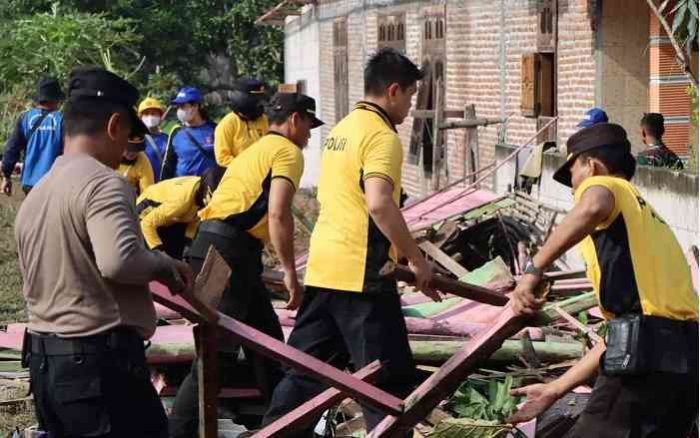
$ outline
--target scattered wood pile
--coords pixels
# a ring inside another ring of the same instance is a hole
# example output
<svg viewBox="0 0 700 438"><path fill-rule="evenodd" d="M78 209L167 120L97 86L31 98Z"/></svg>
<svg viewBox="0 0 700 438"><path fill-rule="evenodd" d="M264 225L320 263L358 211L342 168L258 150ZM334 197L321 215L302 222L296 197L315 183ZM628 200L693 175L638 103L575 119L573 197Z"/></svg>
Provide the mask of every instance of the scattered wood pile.
<svg viewBox="0 0 700 438"><path fill-rule="evenodd" d="M570 404L551 408L567 411L566 415L544 415L538 424L523 425L517 430L503 422L519 402L508 395L511 387L549 380L563 373L603 335L604 326L601 316L595 309L596 299L582 271L574 271L561 262L553 275L547 304L537 316L523 326L512 324L503 307L528 257L535 252L555 226L563 212L544 205L523 194L495 195L487 191L454 189L437 194L404 208L404 214L421 248L434 263L442 279L476 290L481 287L503 299L490 305L448 293L440 304L431 302L407 283L399 282L402 304L414 357L425 379L429 376L445 388L444 393L424 414L418 411L408 414L424 418L414 428L416 436L480 436L561 437L581 412ZM146 355L153 369L153 381L167 405L170 401L195 355L193 325L176 312L158 305L161 322ZM219 397L232 401L221 405L220 416L228 416L236 422L253 427L264 409L262 394L254 385L254 372L242 364L237 378L225 383ZM435 377L439 370L449 369L468 344L491 345L489 337L496 337L508 334L493 346L494 353L469 363L470 377L453 384ZM327 423L337 436L362 436L364 425L358 405L348 399L330 412ZM14 324L7 332L0 332L0 347L6 348L8 363L17 364L23 326ZM278 314L286 335L292 330L296 313L280 309ZM269 271L264 276L271 289L280 291L280 273ZM584 406L587 388L582 388L579 394L571 396L577 405ZM303 274L305 255L301 255L296 263ZM512 333L500 327L517 327ZM427 395L418 391L416 401Z"/></svg>

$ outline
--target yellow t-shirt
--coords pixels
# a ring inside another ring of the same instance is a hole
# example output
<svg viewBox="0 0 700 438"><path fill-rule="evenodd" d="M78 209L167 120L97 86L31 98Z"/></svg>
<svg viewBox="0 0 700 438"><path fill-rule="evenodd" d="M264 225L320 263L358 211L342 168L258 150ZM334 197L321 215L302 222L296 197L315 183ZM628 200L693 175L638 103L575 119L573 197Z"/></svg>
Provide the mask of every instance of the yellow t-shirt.
<svg viewBox="0 0 700 438"><path fill-rule="evenodd" d="M587 266L587 274L593 285L600 305L607 319L627 313L639 313L679 320L698 320L698 297L693 289L690 271L682 250L671 229L645 200L631 183L621 178L608 176L597 176L586 178L576 191L575 198L577 203L585 191L592 186L606 187L614 195L615 205L610 216L589 236L582 241L579 248Z"/></svg>
<svg viewBox="0 0 700 438"><path fill-rule="evenodd" d="M387 114L380 107L360 101L352 111L332 129L322 148L318 194L320 213L312 235L304 285L337 290L356 292L374 292L388 284L380 275L379 271L389 259L396 260L396 252L369 215L364 192L364 180L370 177L384 178L393 184L395 203L399 205L401 185L401 170L403 158L403 148L394 126Z"/></svg>
<svg viewBox="0 0 700 438"><path fill-rule="evenodd" d="M162 181L147 188L137 199L137 206L142 232L150 249L155 248L163 243L158 235L157 228L170 226L179 223L187 223L186 236L191 239L194 237L199 220L197 214L199 207L196 202L196 194L201 182L201 177L195 176L185 176Z"/></svg>
<svg viewBox="0 0 700 438"><path fill-rule="evenodd" d="M263 242L269 242L268 219L268 205L271 183L273 178L284 178L297 190L303 172L304 161L301 149L284 136L274 133L269 133L241 153L228 167L209 204L198 213L202 221L215 219L223 221L240 230L245 230Z"/></svg>
<svg viewBox="0 0 700 438"><path fill-rule="evenodd" d="M153 170L147 157L144 152L139 152L136 159L132 162L121 162L117 171L121 175L126 178L130 185L135 189L137 196L145 191L150 186L154 183L154 177Z"/></svg>
<svg viewBox="0 0 700 438"><path fill-rule="evenodd" d="M268 120L265 114L253 121L246 121L233 111L222 119L218 124L215 131L214 139L215 143L214 148L216 161L221 166L227 166L237 156L244 150L264 136L268 131Z"/></svg>

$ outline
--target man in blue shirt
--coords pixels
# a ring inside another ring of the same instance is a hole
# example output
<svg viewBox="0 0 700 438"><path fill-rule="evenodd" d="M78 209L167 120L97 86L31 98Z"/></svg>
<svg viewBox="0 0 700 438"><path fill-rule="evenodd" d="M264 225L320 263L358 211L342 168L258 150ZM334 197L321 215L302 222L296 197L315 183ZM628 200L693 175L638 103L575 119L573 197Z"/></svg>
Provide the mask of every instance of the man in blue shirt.
<svg viewBox="0 0 700 438"><path fill-rule="evenodd" d="M191 87L183 87L170 104L177 106L177 117L180 123L171 131L166 148L160 179L165 180L173 177L190 176L200 176L211 167L216 165L214 149L214 140L215 124L210 121L202 105L203 101L202 94L198 89Z"/></svg>
<svg viewBox="0 0 700 438"><path fill-rule="evenodd" d="M37 82L37 92L34 98L34 108L22 113L16 123L13 131L6 143L1 165L2 180L1 189L9 197L12 193L11 174L24 151L24 161L21 177L21 184L24 192L28 193L48 171L57 157L62 154L63 150L62 116L58 109L65 96L56 78L44 78Z"/></svg>

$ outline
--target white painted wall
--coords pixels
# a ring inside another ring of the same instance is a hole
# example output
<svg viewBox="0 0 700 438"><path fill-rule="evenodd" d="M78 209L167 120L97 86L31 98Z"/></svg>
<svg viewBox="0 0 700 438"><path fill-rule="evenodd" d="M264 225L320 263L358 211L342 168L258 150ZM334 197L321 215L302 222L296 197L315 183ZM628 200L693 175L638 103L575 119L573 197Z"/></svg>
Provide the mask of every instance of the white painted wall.
<svg viewBox="0 0 700 438"><path fill-rule="evenodd" d="M300 16L288 19L285 29L284 57L285 69L285 83L295 83L300 80L306 81L306 94L316 99L317 116L324 121L324 116L321 111L319 74L320 68L319 25L314 16L314 11L312 10ZM305 167L301 182L301 187L311 187L317 185L321 146L321 136L320 129L314 129L308 144L304 151Z"/></svg>
<svg viewBox="0 0 700 438"><path fill-rule="evenodd" d="M698 187L698 176L647 167L638 167L633 182L638 188L645 199L672 228L683 250L687 251L690 245L697 244L700 237L700 231ZM563 161L563 157L545 154L541 184L532 188L532 196L549 205L567 210L573 206L573 195L570 189L552 180L553 173ZM511 161L502 166L494 177L494 187L497 193L505 193L512 182L515 169L515 162ZM499 161L514 149L496 145L496 156ZM575 251L567 254L567 262L582 266L582 262Z"/></svg>

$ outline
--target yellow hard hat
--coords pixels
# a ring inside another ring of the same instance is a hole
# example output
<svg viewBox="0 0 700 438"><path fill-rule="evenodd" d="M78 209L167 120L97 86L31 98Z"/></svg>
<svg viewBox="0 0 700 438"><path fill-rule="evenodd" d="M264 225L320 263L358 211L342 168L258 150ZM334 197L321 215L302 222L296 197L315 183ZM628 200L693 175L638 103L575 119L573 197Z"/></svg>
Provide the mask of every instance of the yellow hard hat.
<svg viewBox="0 0 700 438"><path fill-rule="evenodd" d="M145 110L152 109L157 109L161 111L161 112L165 112L165 109L162 103L157 99L151 97L147 97L139 104L138 111L139 118Z"/></svg>

